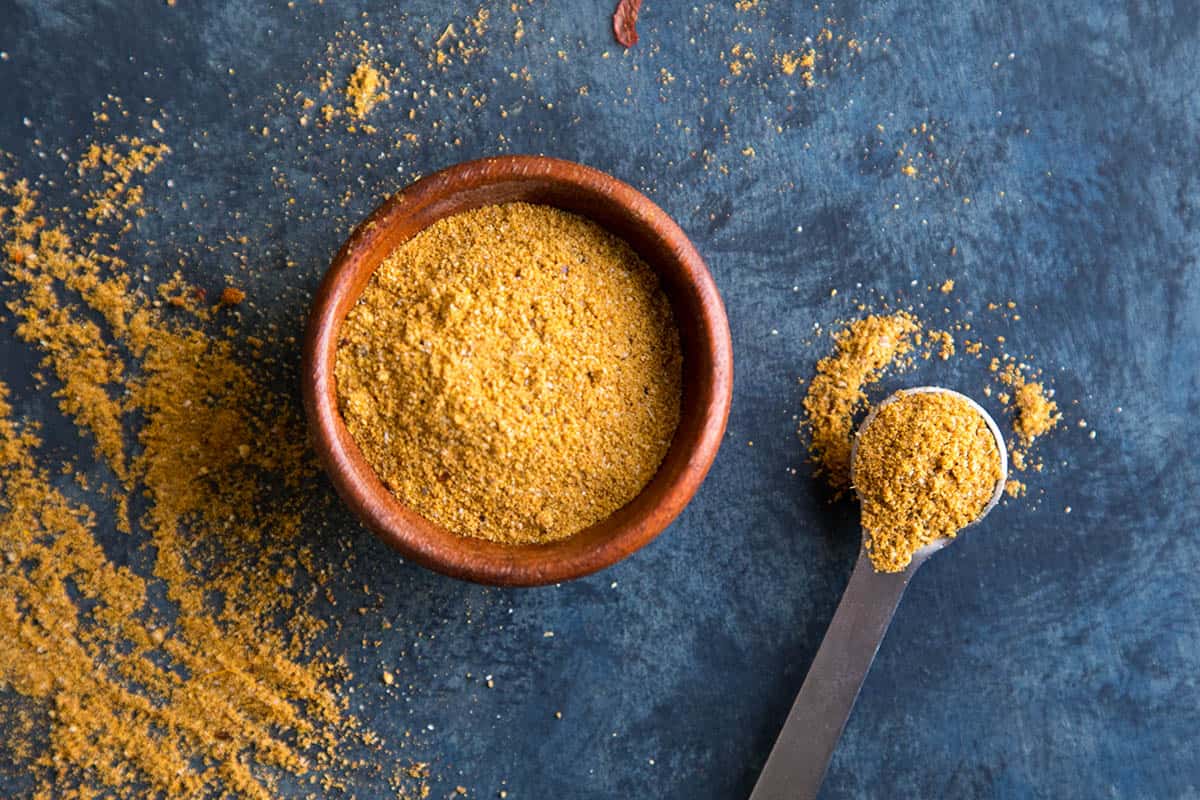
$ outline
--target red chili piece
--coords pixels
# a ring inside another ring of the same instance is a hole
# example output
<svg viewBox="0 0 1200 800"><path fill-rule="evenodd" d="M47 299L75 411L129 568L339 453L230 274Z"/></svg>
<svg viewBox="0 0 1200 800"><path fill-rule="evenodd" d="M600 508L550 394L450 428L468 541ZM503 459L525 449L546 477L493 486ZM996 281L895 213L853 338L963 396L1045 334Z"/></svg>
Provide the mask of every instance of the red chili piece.
<svg viewBox="0 0 1200 800"><path fill-rule="evenodd" d="M613 16L613 29L616 40L627 49L631 47L639 41L636 25L642 0L619 0Z"/></svg>

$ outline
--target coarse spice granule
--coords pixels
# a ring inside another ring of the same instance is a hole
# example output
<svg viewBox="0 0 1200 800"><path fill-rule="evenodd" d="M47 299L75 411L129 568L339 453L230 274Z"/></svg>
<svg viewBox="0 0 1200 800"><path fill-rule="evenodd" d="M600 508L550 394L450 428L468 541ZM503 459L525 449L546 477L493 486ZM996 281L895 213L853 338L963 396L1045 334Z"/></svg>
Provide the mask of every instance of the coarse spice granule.
<svg viewBox="0 0 1200 800"><path fill-rule="evenodd" d="M938 539L955 536L959 530L977 519L995 493L1002 474L1000 453L993 433L977 410L963 398L943 392L906 393L880 407L872 422L860 433L854 460L853 485L860 499L866 551L877 572L899 572L908 566L915 551Z"/></svg>
<svg viewBox="0 0 1200 800"><path fill-rule="evenodd" d="M567 537L602 519L634 498L653 476L669 448L680 414L682 362L678 331L655 274L625 242L582 217L552 207L513 203L480 208L441 220L400 246L383 262L341 328L335 368L340 408L352 435L383 482L411 509L459 534L509 542L548 541Z"/></svg>
<svg viewBox="0 0 1200 800"><path fill-rule="evenodd" d="M349 78L345 90L347 105L346 112L355 119L364 119L377 104L387 100L389 96L387 92L388 79L369 62L360 62Z"/></svg>

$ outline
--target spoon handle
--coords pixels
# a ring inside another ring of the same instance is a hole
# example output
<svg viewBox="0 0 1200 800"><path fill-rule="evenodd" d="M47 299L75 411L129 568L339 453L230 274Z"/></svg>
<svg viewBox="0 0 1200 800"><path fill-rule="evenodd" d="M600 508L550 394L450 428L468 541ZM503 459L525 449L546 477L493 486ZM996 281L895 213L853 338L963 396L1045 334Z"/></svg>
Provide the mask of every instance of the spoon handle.
<svg viewBox="0 0 1200 800"><path fill-rule="evenodd" d="M830 760L864 680L916 565L900 573L879 573L874 570L864 549L860 554L846 589L782 730L772 749L749 800L810 800L816 797Z"/></svg>

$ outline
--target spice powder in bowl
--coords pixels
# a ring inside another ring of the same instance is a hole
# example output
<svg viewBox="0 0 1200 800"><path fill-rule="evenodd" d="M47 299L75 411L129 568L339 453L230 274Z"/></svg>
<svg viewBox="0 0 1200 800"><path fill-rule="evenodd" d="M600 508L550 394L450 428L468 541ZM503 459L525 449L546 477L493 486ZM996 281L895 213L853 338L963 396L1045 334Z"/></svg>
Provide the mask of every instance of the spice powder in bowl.
<svg viewBox="0 0 1200 800"><path fill-rule="evenodd" d="M682 362L678 329L655 274L624 241L583 217L550 206L510 203L483 207L444 218L402 243L382 262L340 328L335 370L340 413L366 460L398 500L422 516L457 534L507 543L538 543L566 538L607 517L633 499L653 477L668 450L680 418Z"/></svg>
<svg viewBox="0 0 1200 800"><path fill-rule="evenodd" d="M954 537L959 530L977 520L992 499L1004 471L996 438L981 414L965 398L946 392L906 393L880 407L873 420L861 433L855 450L853 480L861 502L866 549L877 572L900 572L908 566L916 550L938 539Z"/></svg>

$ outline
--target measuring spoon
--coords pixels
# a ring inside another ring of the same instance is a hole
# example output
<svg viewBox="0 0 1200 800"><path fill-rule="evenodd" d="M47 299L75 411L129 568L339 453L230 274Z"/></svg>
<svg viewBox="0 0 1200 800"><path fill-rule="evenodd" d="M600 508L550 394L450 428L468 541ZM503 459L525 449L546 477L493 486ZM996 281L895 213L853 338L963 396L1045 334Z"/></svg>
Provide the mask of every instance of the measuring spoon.
<svg viewBox="0 0 1200 800"><path fill-rule="evenodd" d="M951 538L940 538L917 550L907 568L897 573L877 573L868 557L864 536L858 559L838 607L796 699L750 796L750 800L810 800L816 797L828 765L865 678L907 585L921 565L933 554L951 542ZM1000 476L992 496L972 525L983 519L999 502L1006 483L1008 460L1002 433L993 418L977 403L964 395L941 387L925 386L897 391L878 405L862 422L853 441L851 455L851 479L859 440L883 407L908 394L939 392L953 395L969 403L984 420L995 439L1001 462Z"/></svg>

